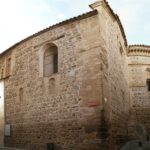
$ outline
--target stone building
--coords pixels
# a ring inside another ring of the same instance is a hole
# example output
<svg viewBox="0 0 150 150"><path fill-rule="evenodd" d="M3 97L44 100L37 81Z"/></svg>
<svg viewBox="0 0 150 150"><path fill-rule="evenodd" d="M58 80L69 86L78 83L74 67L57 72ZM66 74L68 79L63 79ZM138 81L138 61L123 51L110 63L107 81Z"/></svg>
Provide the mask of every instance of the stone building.
<svg viewBox="0 0 150 150"><path fill-rule="evenodd" d="M93 9L85 14L70 19L49 27L19 42L0 54L0 110L0 146L4 145L10 147L26 148L28 150L44 150L48 149L69 150L117 150L130 139L135 137L130 134L130 125L140 123L149 130L150 121L149 116L149 111L150 105L149 101L150 81L150 58L150 47L142 45L128 46L123 27L118 16L113 11L105 0L99 0L89 6Z"/></svg>
<svg viewBox="0 0 150 150"><path fill-rule="evenodd" d="M150 133L150 101L149 103L150 97L150 46L142 45L132 45L128 47L128 65L129 81L129 85L131 100L131 113L130 118L131 118L129 123L136 124L134 123L139 123L145 127L147 133L145 134L149 135Z"/></svg>

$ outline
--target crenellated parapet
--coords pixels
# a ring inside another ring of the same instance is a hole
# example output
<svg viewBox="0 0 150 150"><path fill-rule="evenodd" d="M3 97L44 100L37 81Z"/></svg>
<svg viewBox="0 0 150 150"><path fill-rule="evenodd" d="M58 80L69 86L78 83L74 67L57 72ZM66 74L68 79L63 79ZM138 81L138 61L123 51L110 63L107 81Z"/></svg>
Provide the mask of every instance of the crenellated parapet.
<svg viewBox="0 0 150 150"><path fill-rule="evenodd" d="M146 45L132 45L128 46L128 56L150 56L150 46Z"/></svg>

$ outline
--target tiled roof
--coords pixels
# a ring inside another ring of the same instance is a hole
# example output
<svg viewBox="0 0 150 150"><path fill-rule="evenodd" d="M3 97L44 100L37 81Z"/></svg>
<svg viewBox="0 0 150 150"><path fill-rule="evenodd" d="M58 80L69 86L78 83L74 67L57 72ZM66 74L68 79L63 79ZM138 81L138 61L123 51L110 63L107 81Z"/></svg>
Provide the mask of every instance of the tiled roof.
<svg viewBox="0 0 150 150"><path fill-rule="evenodd" d="M65 25L69 23L72 23L76 21L90 17L94 15L97 15L98 14L97 10L92 10L94 11L91 11L73 18L66 20L51 26L36 33L24 39L19 42L18 42L9 48L5 50L5 51L0 54L0 56L4 55L6 53L10 50L14 48L22 43L31 39L37 36L50 30L61 26ZM120 20L120 19L117 14L115 14L113 10L112 10L110 6L106 0L104 0L105 3L110 12L114 18L117 22L119 26L123 37L125 41L125 45L127 46L128 45L127 42L126 36L124 30L124 29Z"/></svg>
<svg viewBox="0 0 150 150"><path fill-rule="evenodd" d="M6 53L10 50L14 48L22 43L27 41L39 35L55 28L65 25L69 23L73 23L73 22L77 21L90 17L98 14L97 10L94 10L83 14L76 17L74 17L70 19L66 20L51 26L40 31L26 38L15 44L9 48L5 50L5 51L0 54L0 56L4 55Z"/></svg>

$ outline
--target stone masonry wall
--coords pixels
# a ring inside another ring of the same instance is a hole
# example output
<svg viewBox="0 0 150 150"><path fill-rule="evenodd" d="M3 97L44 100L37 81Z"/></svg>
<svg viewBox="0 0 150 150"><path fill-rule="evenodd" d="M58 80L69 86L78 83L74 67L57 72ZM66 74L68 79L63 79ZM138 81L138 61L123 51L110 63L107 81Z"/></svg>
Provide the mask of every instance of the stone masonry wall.
<svg viewBox="0 0 150 150"><path fill-rule="evenodd" d="M46 150L47 143L55 143L56 149L63 150L114 150L118 149L128 141L128 122L139 122L145 125L149 131L149 103L148 105L149 96L146 85L146 79L150 78L148 70L149 62L147 55L138 56L134 56L127 54L127 50L125 38L122 33L119 24L107 5L105 1L97 1L92 7L97 10L98 14L88 17L80 19L70 23L69 20L66 24L47 30L19 44L0 57L0 79L5 80L5 123L11 125L11 136L5 137L5 146L25 148L28 150ZM52 75L48 77L43 77L43 64L42 60L44 51L48 44L53 44L57 46L58 50L58 73ZM128 80L131 88L129 93ZM10 61L11 57L11 66L9 71ZM130 105L130 93L132 100ZM133 109L130 111L131 105Z"/></svg>
<svg viewBox="0 0 150 150"><path fill-rule="evenodd" d="M119 25L118 27L118 23L114 18L107 6L104 3L96 9L100 10L99 11L99 18L101 31L101 37L102 53L103 65L102 63L103 73L102 77L103 79L103 96L104 110L107 122L108 128L108 133L109 137L107 140L108 146L110 150L120 149L121 146L126 142L128 133L127 127L128 123L129 114L130 98L128 86L127 59L127 53L126 48L125 41L123 37Z"/></svg>
<svg viewBox="0 0 150 150"><path fill-rule="evenodd" d="M97 16L93 16L79 21L55 28L33 38L20 44L11 50L11 54L13 63L13 68L11 68L11 75L5 79L5 110L6 114L5 123L11 125L11 137L5 137L5 145L7 146L25 148L28 150L46 150L46 143L53 143L56 145L56 149L69 150L78 150L82 149L87 150L92 150L97 149L96 145L100 116L102 88L100 78L101 72L100 45L100 41L98 37L99 33L99 25ZM40 71L42 66L40 60L42 47L48 43L54 43L58 48L59 72L48 77L42 77ZM19 92L21 88L21 99Z"/></svg>
<svg viewBox="0 0 150 150"><path fill-rule="evenodd" d="M129 48L129 54L128 52L129 58L128 62L129 78L129 83L131 98L131 105L132 111L131 109L130 126L141 124L146 130L146 134L149 135L150 133L150 102L149 104L150 97L150 93L148 90L147 79L150 79L150 71L149 73L150 65L150 48L149 48L142 46L132 46L130 47ZM137 138L136 134L134 132L130 131L132 137Z"/></svg>

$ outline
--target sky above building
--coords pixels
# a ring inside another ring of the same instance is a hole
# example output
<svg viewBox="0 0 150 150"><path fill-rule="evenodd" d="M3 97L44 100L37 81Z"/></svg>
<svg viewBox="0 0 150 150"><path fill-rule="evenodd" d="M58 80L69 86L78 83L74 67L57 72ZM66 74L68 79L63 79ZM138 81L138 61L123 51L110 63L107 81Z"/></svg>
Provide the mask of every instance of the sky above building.
<svg viewBox="0 0 150 150"><path fill-rule="evenodd" d="M51 25L78 15L91 10L88 5L95 1L93 0L0 0L0 52L5 50L17 42ZM150 10L149 8L150 4L150 0L108 0L109 3L114 12L118 14L124 27L127 38L129 44L145 44L150 45Z"/></svg>

